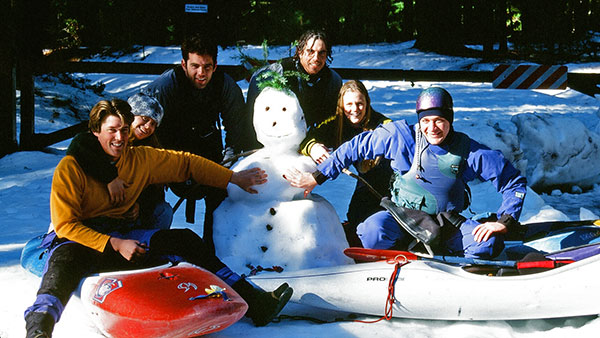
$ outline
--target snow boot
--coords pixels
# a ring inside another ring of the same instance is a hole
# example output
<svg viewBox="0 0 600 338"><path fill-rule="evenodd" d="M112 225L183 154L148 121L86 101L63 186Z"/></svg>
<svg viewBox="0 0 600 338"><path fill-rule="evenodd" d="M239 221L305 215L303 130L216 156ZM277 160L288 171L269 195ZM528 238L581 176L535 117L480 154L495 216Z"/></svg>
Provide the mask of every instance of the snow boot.
<svg viewBox="0 0 600 338"><path fill-rule="evenodd" d="M231 286L242 296L249 306L246 316L252 319L255 326L264 326L271 322L279 313L287 303L293 294L293 289L286 283L279 286L276 290L269 292L262 291L255 288L249 283L243 279Z"/></svg>
<svg viewBox="0 0 600 338"><path fill-rule="evenodd" d="M26 325L26 332L27 330L26 338L51 338L53 329L55 324L54 318L50 314L46 312L31 312L25 317Z"/></svg>

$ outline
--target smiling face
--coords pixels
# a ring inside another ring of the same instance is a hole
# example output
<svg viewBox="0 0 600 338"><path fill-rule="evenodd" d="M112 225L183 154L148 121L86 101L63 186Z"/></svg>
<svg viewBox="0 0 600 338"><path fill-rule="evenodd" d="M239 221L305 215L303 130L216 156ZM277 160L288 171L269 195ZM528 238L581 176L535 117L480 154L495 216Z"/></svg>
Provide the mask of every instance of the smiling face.
<svg viewBox="0 0 600 338"><path fill-rule="evenodd" d="M115 115L108 115L102 124L99 132L92 132L98 139L105 153L109 155L114 161L118 160L127 145L129 130L129 126L122 121L121 118Z"/></svg>
<svg viewBox="0 0 600 338"><path fill-rule="evenodd" d="M157 122L153 119L149 117L136 115L133 122L131 126L134 135L137 140L142 140L152 135L157 127Z"/></svg>
<svg viewBox="0 0 600 338"><path fill-rule="evenodd" d="M324 41L320 39L311 38L307 43L305 47L300 54L300 62L306 72L311 75L317 74L318 72L322 70L326 63L327 57L327 47Z"/></svg>
<svg viewBox="0 0 600 338"><path fill-rule="evenodd" d="M306 134L306 125L303 113L298 101L293 92L289 95L282 91L271 88L265 88L259 95L255 101L253 123L256 133L258 141L266 147L272 147L290 149L296 149Z"/></svg>
<svg viewBox="0 0 600 338"><path fill-rule="evenodd" d="M442 117L438 116L427 116L420 119L419 123L421 132L423 133L429 143L433 145L439 145L445 140L451 129L451 125L449 121Z"/></svg>
<svg viewBox="0 0 600 338"><path fill-rule="evenodd" d="M206 54L201 55L194 53L189 53L187 62L185 59L181 60L182 67L191 84L198 89L204 89L210 81L216 69L216 63L210 55Z"/></svg>
<svg viewBox="0 0 600 338"><path fill-rule="evenodd" d="M350 90L343 94L343 104L344 114L349 121L354 125L358 127L365 117L367 109L366 104L366 99L362 93L355 91Z"/></svg>

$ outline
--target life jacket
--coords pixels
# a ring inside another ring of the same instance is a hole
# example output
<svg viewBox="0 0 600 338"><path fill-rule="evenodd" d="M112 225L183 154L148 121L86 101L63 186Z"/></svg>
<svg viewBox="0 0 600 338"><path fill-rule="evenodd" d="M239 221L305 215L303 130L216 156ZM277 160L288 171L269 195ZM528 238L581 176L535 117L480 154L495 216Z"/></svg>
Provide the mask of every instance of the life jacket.
<svg viewBox="0 0 600 338"><path fill-rule="evenodd" d="M453 211L460 212L466 209L470 203L470 190L462 178L470 148L470 138L463 133L453 132L451 141L447 152L439 146L432 149L417 125L414 157L409 171L404 174L394 173L391 189L392 200L396 205L411 209L422 211L432 215L447 211Z"/></svg>

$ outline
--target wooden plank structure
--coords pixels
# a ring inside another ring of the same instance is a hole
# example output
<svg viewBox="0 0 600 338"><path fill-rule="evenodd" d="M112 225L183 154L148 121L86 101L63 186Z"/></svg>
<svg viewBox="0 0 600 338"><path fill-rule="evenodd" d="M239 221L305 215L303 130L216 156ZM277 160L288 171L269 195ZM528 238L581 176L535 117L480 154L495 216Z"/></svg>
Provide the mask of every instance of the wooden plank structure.
<svg viewBox="0 0 600 338"><path fill-rule="evenodd" d="M33 76L37 74L50 73L103 73L126 74L161 74L164 70L177 65L171 64L128 63L102 62L81 62L71 61L58 63L40 62L34 70L26 64L22 65L20 70L21 98L21 125L20 150L33 149L39 149L72 137L78 132L86 129L87 121L49 134L34 133L34 95ZM422 81L439 82L473 82L489 83L493 82L493 71L434 71L393 69L333 68L345 79L351 79L418 82ZM597 85L600 81L600 74L567 73L568 86L587 95L593 96L600 93L600 89ZM237 81L248 77L248 71L243 66L225 65L218 66ZM10 115L2 113L0 123L9 129L4 122ZM0 156L10 152L3 148L0 152ZM12 117L15 113L10 113Z"/></svg>

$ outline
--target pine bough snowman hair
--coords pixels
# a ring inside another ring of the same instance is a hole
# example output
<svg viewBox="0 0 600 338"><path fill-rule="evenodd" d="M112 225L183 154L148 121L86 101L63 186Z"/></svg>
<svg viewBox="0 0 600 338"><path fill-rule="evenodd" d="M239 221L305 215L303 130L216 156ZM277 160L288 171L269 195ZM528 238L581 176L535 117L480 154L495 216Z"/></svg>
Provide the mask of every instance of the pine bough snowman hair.
<svg viewBox="0 0 600 338"><path fill-rule="evenodd" d="M288 78L293 77L300 77L308 81L308 75L297 71L284 71L283 74L279 72L269 70L261 73L257 78L257 84L259 92L268 87L276 89L284 92L288 94L292 92L288 84Z"/></svg>
<svg viewBox="0 0 600 338"><path fill-rule="evenodd" d="M246 53L238 46L238 55L236 58L240 60L242 65L251 73L260 72L256 79L257 86L260 92L265 88L270 87L287 93L288 94L291 92L288 85L288 78L293 77L299 77L307 82L310 79L308 74L293 70L280 72L274 71L267 68L271 62L269 62L268 57L269 54L267 41L265 39L262 44L263 58L259 59L251 56ZM281 60L278 61L280 64Z"/></svg>

